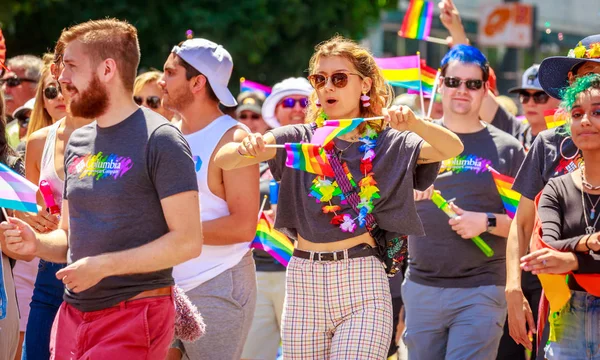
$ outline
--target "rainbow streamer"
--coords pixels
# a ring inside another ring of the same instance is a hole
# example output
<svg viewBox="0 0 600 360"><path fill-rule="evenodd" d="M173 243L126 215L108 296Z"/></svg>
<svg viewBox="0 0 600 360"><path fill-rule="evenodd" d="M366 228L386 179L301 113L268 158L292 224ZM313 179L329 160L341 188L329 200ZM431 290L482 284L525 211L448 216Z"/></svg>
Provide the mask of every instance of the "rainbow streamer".
<svg viewBox="0 0 600 360"><path fill-rule="evenodd" d="M240 81L240 90L241 92L246 91L255 91L262 92L265 96L266 97L270 95L272 91L272 88L262 84L241 78Z"/></svg>
<svg viewBox="0 0 600 360"><path fill-rule="evenodd" d="M4 164L0 163L0 207L7 208L20 211L37 213L38 209L37 207L36 194L38 190L37 186L30 182L26 179L12 170Z"/></svg>
<svg viewBox="0 0 600 360"><path fill-rule="evenodd" d="M421 65L420 76L419 71L420 59L419 55L385 58L375 58L377 65L381 68L384 79L391 85L406 88L420 92L421 80L424 93L432 93L436 76L437 70L427 66L424 62Z"/></svg>
<svg viewBox="0 0 600 360"><path fill-rule="evenodd" d="M546 124L547 128L550 129L558 127L563 125L566 124L567 120L567 114L563 111L558 111L558 109L552 109L544 111L544 117Z"/></svg>
<svg viewBox="0 0 600 360"><path fill-rule="evenodd" d="M364 123L364 118L356 118L354 119L330 120L325 121L323 126L319 128L315 131L311 140L311 144L319 145L320 146L324 146L330 142L336 137L341 136L350 132L357 128L363 121Z"/></svg>
<svg viewBox="0 0 600 360"><path fill-rule="evenodd" d="M335 175L331 166L322 147L316 144L300 143L286 143L285 148L287 152L287 157L286 166L296 169L319 175L334 177Z"/></svg>
<svg viewBox="0 0 600 360"><path fill-rule="evenodd" d="M507 213L510 218L514 218L520 200L521 194L511 189L515 179L509 176L501 174L490 166L487 166L491 173Z"/></svg>
<svg viewBox="0 0 600 360"><path fill-rule="evenodd" d="M433 11L433 1L411 0L403 21L400 32L402 37L413 39L427 40L429 36L432 23Z"/></svg>
<svg viewBox="0 0 600 360"><path fill-rule="evenodd" d="M287 266L292 255L294 248L292 242L282 233L274 229L273 228L271 223L264 213L261 214L257 227L256 235L254 239L251 243L249 247L265 251L268 253L279 262L283 265Z"/></svg>

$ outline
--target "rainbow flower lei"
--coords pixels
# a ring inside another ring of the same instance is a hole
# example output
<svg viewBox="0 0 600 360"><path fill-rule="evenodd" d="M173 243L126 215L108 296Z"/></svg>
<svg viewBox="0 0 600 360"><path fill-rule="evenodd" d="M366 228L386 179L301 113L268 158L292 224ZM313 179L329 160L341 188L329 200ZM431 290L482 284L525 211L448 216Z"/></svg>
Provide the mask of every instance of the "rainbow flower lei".
<svg viewBox="0 0 600 360"><path fill-rule="evenodd" d="M348 204L343 194L335 179L330 179L325 176L318 176L314 179L309 196L315 198L318 203L327 203L322 208L323 214L332 214L334 215L330 223L339 227L341 231L353 233L358 226L363 227L366 225L366 216L374 210L373 200L380 198L379 191L372 170L372 162L376 155L374 150L376 146L379 134L368 125L359 140L363 144L358 148L363 155L361 160L360 169L364 177L358 184L360 188L358 195L360 199L358 216L354 217L349 214L340 214L341 206L331 203L334 197L339 197L341 205ZM356 183L348 168L347 163L343 161L342 166L352 186L356 188ZM326 149L330 149L334 146L332 142L324 146Z"/></svg>

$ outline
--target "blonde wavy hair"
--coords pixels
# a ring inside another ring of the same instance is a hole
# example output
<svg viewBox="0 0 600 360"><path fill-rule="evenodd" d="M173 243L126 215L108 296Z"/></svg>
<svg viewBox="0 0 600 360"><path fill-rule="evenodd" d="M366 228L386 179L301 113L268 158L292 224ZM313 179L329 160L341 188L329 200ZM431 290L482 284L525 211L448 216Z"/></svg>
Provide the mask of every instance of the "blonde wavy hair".
<svg viewBox="0 0 600 360"><path fill-rule="evenodd" d="M134 83L133 92L135 94L139 93L146 84L157 83L162 76L162 72L156 70L152 70L141 74L137 76Z"/></svg>
<svg viewBox="0 0 600 360"><path fill-rule="evenodd" d="M28 126L26 138L28 139L31 134L38 130L51 125L54 123L53 119L45 108L44 103L44 83L47 78L52 76L51 69L51 65L54 59L54 54L47 53L43 55L44 64L40 74L40 79L37 86L34 106L31 113L30 122Z"/></svg>
<svg viewBox="0 0 600 360"><path fill-rule="evenodd" d="M385 81L380 68L377 65L371 53L366 49L362 47L352 40L337 35L332 38L315 46L315 52L309 62L309 74L313 74L320 59L324 57L333 57L337 56L345 58L352 63L356 71L364 78L372 78L371 90L366 94L370 97L370 106L365 108L360 104L360 116L365 118L370 117L381 116L383 108L389 107L394 96L393 88ZM310 103L307 110L306 121L307 123L315 122L323 112L322 108L316 107L317 93L313 91L310 97ZM378 120L367 122L375 131L380 132L383 128L383 121ZM365 124L359 125L359 132L364 131Z"/></svg>

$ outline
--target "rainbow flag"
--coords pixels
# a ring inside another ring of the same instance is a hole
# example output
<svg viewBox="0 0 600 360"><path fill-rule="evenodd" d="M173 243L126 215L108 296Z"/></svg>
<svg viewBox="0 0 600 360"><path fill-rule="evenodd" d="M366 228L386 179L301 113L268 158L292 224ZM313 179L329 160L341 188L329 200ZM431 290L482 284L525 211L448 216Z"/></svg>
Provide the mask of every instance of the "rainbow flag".
<svg viewBox="0 0 600 360"><path fill-rule="evenodd" d="M381 68L384 79L391 85L405 88L417 91L421 91L420 90L422 80L423 93L432 93L436 76L437 70L427 66L425 62L421 62L420 55L412 55L408 56L385 58L375 58L377 65ZM420 77L419 74L419 66L420 68Z"/></svg>
<svg viewBox="0 0 600 360"><path fill-rule="evenodd" d="M254 239L251 243L249 247L265 251L268 253L279 262L283 265L287 266L292 255L294 248L292 242L282 233L274 229L273 228L271 222L265 214L261 213L257 228L256 234Z"/></svg>
<svg viewBox="0 0 600 360"><path fill-rule="evenodd" d="M330 142L336 137L341 136L350 132L357 128L365 120L362 118L356 118L354 119L330 120L325 121L323 126L319 128L315 131L311 140L311 144L322 146L326 145Z"/></svg>
<svg viewBox="0 0 600 360"><path fill-rule="evenodd" d="M432 23L433 11L433 1L415 0L411 0L403 21L400 31L401 36L406 38L426 40L429 36Z"/></svg>
<svg viewBox="0 0 600 360"><path fill-rule="evenodd" d="M322 147L316 144L300 143L286 143L285 148L287 152L287 157L286 166L296 169L319 175L334 177L335 175L332 168Z"/></svg>
<svg viewBox="0 0 600 360"><path fill-rule="evenodd" d="M492 175L500 196L504 205L506 211L508 215L511 219L514 218L520 200L521 194L511 189L515 179L509 176L500 173L488 165L487 167L490 171Z"/></svg>
<svg viewBox="0 0 600 360"><path fill-rule="evenodd" d="M564 125L567 121L567 113L561 110L557 109L552 109L544 111L544 118L548 129L550 129Z"/></svg>
<svg viewBox="0 0 600 360"><path fill-rule="evenodd" d="M38 190L37 186L36 186L4 164L0 163L0 207L26 212L32 212L37 213L38 209L37 207L36 194Z"/></svg>
<svg viewBox="0 0 600 360"><path fill-rule="evenodd" d="M272 88L262 84L248 80L242 77L240 80L240 92L249 91L255 91L262 92L265 96L266 97L270 95L272 91Z"/></svg>

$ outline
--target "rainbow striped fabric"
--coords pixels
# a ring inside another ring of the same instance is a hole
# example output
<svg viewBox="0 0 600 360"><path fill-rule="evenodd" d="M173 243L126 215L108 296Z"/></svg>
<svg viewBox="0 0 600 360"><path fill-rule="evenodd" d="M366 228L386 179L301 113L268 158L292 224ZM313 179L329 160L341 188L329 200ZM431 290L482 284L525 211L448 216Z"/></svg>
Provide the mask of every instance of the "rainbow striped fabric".
<svg viewBox="0 0 600 360"><path fill-rule="evenodd" d="M377 65L381 68L384 79L391 85L411 89L416 91L420 91L421 81L422 81L423 92L430 93L433 91L437 70L428 66L421 60L419 55L411 55L409 56L382 58L375 58Z"/></svg>
<svg viewBox="0 0 600 360"><path fill-rule="evenodd" d="M567 121L567 113L563 111L558 111L558 109L552 109L544 111L544 118L548 129L550 129L564 125Z"/></svg>
<svg viewBox="0 0 600 360"><path fill-rule="evenodd" d="M341 136L350 132L357 128L365 120L362 118L357 118L353 119L331 120L325 121L323 126L318 128L314 133L310 143L321 146L324 146L330 142L336 137Z"/></svg>
<svg viewBox="0 0 600 360"><path fill-rule="evenodd" d="M488 165L487 167L491 173L505 208L507 214L511 219L514 218L520 200L521 194L511 189L515 179L509 176L500 173Z"/></svg>
<svg viewBox="0 0 600 360"><path fill-rule="evenodd" d="M426 40L429 36L432 23L433 11L433 1L415 0L411 0L403 21L400 32L402 36L406 38Z"/></svg>
<svg viewBox="0 0 600 360"><path fill-rule="evenodd" d="M294 248L292 242L282 233L274 229L271 222L265 214L261 213L257 228L256 234L254 239L251 243L249 247L265 251L268 253L279 262L283 265L287 266L292 255Z"/></svg>
<svg viewBox="0 0 600 360"><path fill-rule="evenodd" d="M37 186L36 186L4 164L0 163L0 207L21 211L37 213L38 209L37 207L36 194L38 190Z"/></svg>
<svg viewBox="0 0 600 360"><path fill-rule="evenodd" d="M240 81L240 90L241 92L248 91L255 91L262 92L265 96L266 97L270 95L272 91L272 88L262 84L241 78Z"/></svg>
<svg viewBox="0 0 600 360"><path fill-rule="evenodd" d="M335 176L332 168L322 147L316 144L302 143L286 143L285 148L287 152L287 157L286 166L296 169L319 175L333 177Z"/></svg>

